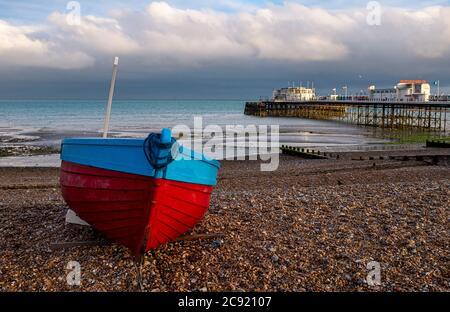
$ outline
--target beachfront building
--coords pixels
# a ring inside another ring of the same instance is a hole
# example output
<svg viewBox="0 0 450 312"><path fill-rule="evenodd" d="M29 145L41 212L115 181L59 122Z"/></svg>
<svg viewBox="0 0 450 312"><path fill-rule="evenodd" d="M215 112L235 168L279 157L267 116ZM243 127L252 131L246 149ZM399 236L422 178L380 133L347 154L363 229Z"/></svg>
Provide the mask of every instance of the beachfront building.
<svg viewBox="0 0 450 312"><path fill-rule="evenodd" d="M395 88L388 88L378 89L374 86L373 85L369 87L369 100L376 101L396 101L397 99L397 89Z"/></svg>
<svg viewBox="0 0 450 312"><path fill-rule="evenodd" d="M289 88L284 88L278 89L273 91L273 98L272 96L273 101L289 101L293 102L298 101L308 101L313 100L316 98L315 89L313 88L297 87L287 87Z"/></svg>
<svg viewBox="0 0 450 312"><path fill-rule="evenodd" d="M418 101L425 102L429 101L431 93L431 88L429 83L425 80L401 80L399 84L397 84L398 96L400 100L407 101Z"/></svg>
<svg viewBox="0 0 450 312"><path fill-rule="evenodd" d="M417 102L428 102L430 98L431 92L431 88L429 83L425 80L401 80L394 88L390 88L378 89L373 85L369 87L369 100L376 101L388 101Z"/></svg>

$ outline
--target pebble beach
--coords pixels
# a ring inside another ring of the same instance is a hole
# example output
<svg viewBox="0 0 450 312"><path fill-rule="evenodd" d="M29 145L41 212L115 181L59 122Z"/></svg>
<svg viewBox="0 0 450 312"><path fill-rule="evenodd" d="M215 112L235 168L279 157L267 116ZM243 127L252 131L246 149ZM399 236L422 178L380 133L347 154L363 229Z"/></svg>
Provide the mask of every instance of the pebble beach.
<svg viewBox="0 0 450 312"><path fill-rule="evenodd" d="M167 244L146 254L141 267L123 247L109 243L90 227L65 223L65 215L68 209L61 196L58 182L59 168L0 168L0 291L275 291L450 291L450 167L446 165L431 165L423 161L375 160L307 160L289 156L281 156L279 169L274 172L261 172L257 161L224 161L209 211L202 221L180 241ZM81 285L71 285L67 283L69 261L78 261L81 271ZM380 284L368 284L369 264L374 262L380 265ZM62 247L58 244L67 242L92 242L89 246Z"/></svg>

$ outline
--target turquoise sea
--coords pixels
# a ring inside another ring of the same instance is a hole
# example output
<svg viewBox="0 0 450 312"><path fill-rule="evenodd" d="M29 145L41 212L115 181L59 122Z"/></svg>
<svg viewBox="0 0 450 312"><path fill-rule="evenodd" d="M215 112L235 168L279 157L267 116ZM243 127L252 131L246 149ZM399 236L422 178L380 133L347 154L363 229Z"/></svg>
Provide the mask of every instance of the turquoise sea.
<svg viewBox="0 0 450 312"><path fill-rule="evenodd" d="M202 116L209 122L227 123L245 119L242 113L244 102L240 101L166 101L151 100L147 101L114 101L110 128L114 131L125 132L158 130L163 127L179 124L188 124L194 115ZM19 128L35 130L46 129L60 131L64 130L77 131L99 131L103 126L104 111L106 101L98 100L69 100L33 101L29 100L17 101L0 100L0 127Z"/></svg>

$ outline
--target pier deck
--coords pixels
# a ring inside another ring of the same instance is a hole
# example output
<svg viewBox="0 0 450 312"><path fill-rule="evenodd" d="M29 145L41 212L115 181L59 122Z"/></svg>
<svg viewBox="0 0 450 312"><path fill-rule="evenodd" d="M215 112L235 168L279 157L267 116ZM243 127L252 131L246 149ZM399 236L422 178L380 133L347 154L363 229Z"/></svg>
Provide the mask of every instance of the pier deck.
<svg viewBox="0 0 450 312"><path fill-rule="evenodd" d="M295 117L312 119L331 120L336 120L358 125L388 128L410 128L425 129L435 131L447 131L448 113L450 113L450 102L396 102L385 101L381 102L369 101L346 101L314 100L313 101L295 102L283 102L269 101L247 102L245 108L245 114L262 117Z"/></svg>

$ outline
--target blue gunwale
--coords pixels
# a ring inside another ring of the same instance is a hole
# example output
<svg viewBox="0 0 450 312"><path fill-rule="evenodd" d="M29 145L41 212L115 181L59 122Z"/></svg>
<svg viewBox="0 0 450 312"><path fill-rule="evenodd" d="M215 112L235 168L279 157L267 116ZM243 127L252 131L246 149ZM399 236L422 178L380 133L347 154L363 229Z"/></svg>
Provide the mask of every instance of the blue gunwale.
<svg viewBox="0 0 450 312"><path fill-rule="evenodd" d="M144 152L144 143L145 139L139 138L67 138L62 141L61 148L61 160L88 166L134 174L183 182L210 185L215 185L220 164L217 160L209 159L202 154L179 145L179 152L182 157L178 157L166 167L162 169L155 169L148 161Z"/></svg>

